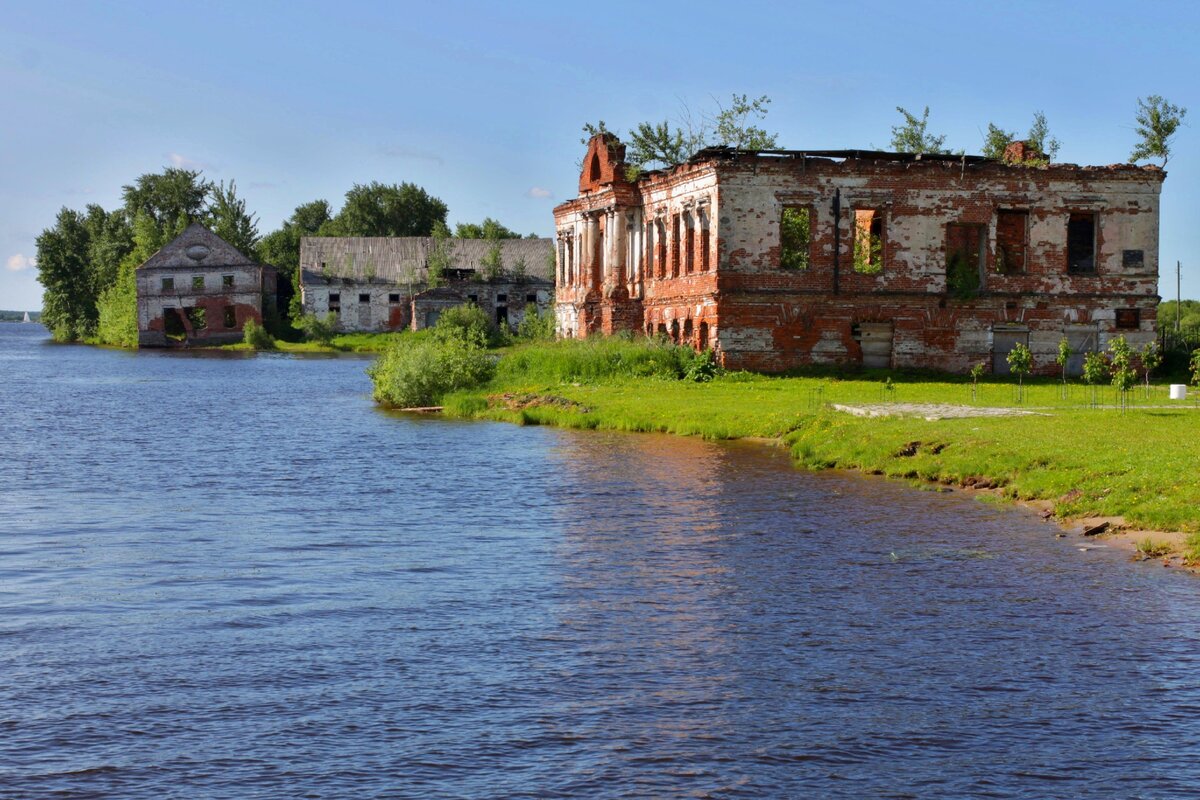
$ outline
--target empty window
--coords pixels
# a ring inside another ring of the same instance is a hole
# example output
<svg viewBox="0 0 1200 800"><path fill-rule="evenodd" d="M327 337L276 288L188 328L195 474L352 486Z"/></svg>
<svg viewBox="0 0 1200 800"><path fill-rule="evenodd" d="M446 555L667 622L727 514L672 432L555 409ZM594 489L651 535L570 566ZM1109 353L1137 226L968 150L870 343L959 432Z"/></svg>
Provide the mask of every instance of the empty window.
<svg viewBox="0 0 1200 800"><path fill-rule="evenodd" d="M357 296L360 303L370 303L370 293L361 293Z"/></svg>
<svg viewBox="0 0 1200 800"><path fill-rule="evenodd" d="M222 275L222 286L225 288L232 288L234 285L234 275Z"/></svg>
<svg viewBox="0 0 1200 800"><path fill-rule="evenodd" d="M684 250L684 271L689 274L695 271L695 230L693 224L691 215L690 214L685 217L684 234L685 239Z"/></svg>
<svg viewBox="0 0 1200 800"><path fill-rule="evenodd" d="M1074 273L1094 273L1096 269L1096 215L1092 213L1072 213L1069 217L1067 231L1068 271Z"/></svg>
<svg viewBox="0 0 1200 800"><path fill-rule="evenodd" d="M161 287L162 291L167 292L174 291L174 281L173 277L163 277L161 280Z"/></svg>
<svg viewBox="0 0 1200 800"><path fill-rule="evenodd" d="M1119 329L1131 329L1135 330L1140 328L1140 309L1116 309L1115 327Z"/></svg>
<svg viewBox="0 0 1200 800"><path fill-rule="evenodd" d="M884 223L884 212L880 210L854 210L855 229L853 247L853 267L856 272L867 274L876 274L882 271L883 265L885 228Z"/></svg>
<svg viewBox="0 0 1200 800"><path fill-rule="evenodd" d="M537 303L537 294L527 294L525 299L527 303Z"/></svg>
<svg viewBox="0 0 1200 800"><path fill-rule="evenodd" d="M399 293L389 293L389 304L400 304L400 297L401 297Z"/></svg>
<svg viewBox="0 0 1200 800"><path fill-rule="evenodd" d="M963 299L967 299L976 295L981 287L981 265L985 263L986 229L984 225L952 223L947 225L946 240L946 280L947 290L950 294Z"/></svg>
<svg viewBox="0 0 1200 800"><path fill-rule="evenodd" d="M469 294L468 299L469 303L473 304L477 304L478 300L478 296L475 294Z"/></svg>
<svg viewBox="0 0 1200 800"><path fill-rule="evenodd" d="M332 293L332 291L329 295L329 301L331 304L340 303L340 293Z"/></svg>
<svg viewBox="0 0 1200 800"><path fill-rule="evenodd" d="M710 268L710 237L709 222L707 213L703 209L700 213L700 271L708 271Z"/></svg>
<svg viewBox="0 0 1200 800"><path fill-rule="evenodd" d="M202 307L192 307L185 310L186 317L190 325L193 330L202 330L207 328L206 309Z"/></svg>
<svg viewBox="0 0 1200 800"><path fill-rule="evenodd" d="M205 287L205 281L204 276L193 276L191 285L193 290L203 290Z"/></svg>
<svg viewBox="0 0 1200 800"><path fill-rule="evenodd" d="M223 309L223 323L225 328L232 328L236 326L236 314L235 307L231 305L226 305Z"/></svg>
<svg viewBox="0 0 1200 800"><path fill-rule="evenodd" d="M1026 271L1026 260L1028 217L1028 211L1002 210L997 212L997 220L995 270L1002 274L1015 274Z"/></svg>
<svg viewBox="0 0 1200 800"><path fill-rule="evenodd" d="M598 152L594 153L593 154L590 165L589 174L590 181L597 182L601 179L601 164Z"/></svg>
<svg viewBox="0 0 1200 800"><path fill-rule="evenodd" d="M810 266L811 220L811 210L806 207L785 207L782 211L780 221L780 267L784 269L797 270L806 270Z"/></svg>
<svg viewBox="0 0 1200 800"><path fill-rule="evenodd" d="M1125 269L1136 270L1144 269L1144 250L1123 250L1122 259L1122 265Z"/></svg>
<svg viewBox="0 0 1200 800"><path fill-rule="evenodd" d="M671 263L670 268L672 277L679 275L680 265L681 222L679 213L672 216L672 244Z"/></svg>
<svg viewBox="0 0 1200 800"><path fill-rule="evenodd" d="M502 326L506 326L508 322L508 309L504 306L498 306L495 311L497 325Z"/></svg>
<svg viewBox="0 0 1200 800"><path fill-rule="evenodd" d="M501 303L507 302L507 294L497 294L496 298L496 302Z"/></svg>

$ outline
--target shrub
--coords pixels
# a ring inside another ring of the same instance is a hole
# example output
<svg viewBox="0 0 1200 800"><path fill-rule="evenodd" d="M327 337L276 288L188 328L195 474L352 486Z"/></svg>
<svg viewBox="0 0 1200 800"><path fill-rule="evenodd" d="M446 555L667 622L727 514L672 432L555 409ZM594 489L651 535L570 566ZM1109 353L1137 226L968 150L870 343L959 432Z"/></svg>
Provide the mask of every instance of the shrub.
<svg viewBox="0 0 1200 800"><path fill-rule="evenodd" d="M436 405L449 392L477 387L491 378L495 368L494 361L479 344L455 336L431 337L408 336L401 338L390 346L368 372L374 384L374 399L380 403L401 408Z"/></svg>
<svg viewBox="0 0 1200 800"><path fill-rule="evenodd" d="M517 336L521 339L530 341L551 340L555 338L555 328L556 320L554 310L550 309L544 312L539 311L535 304L529 303L526 307L526 311L517 329Z"/></svg>
<svg viewBox="0 0 1200 800"><path fill-rule="evenodd" d="M243 342L248 345L257 350L272 350L276 349L276 340L265 327L253 319L248 319L243 326Z"/></svg>
<svg viewBox="0 0 1200 800"><path fill-rule="evenodd" d="M296 322L296 327L303 331L307 339L318 342L327 346L331 344L336 332L338 317L336 313L330 312L322 316L314 314L304 314Z"/></svg>
<svg viewBox="0 0 1200 800"><path fill-rule="evenodd" d="M636 337L627 333L613 336L597 336L582 340L567 340L540 342L522 347L502 358L498 366L498 374L506 378L550 383L565 382L593 382L615 377L657 377L674 381L684 377L696 356L690 348L674 345L665 339Z"/></svg>
<svg viewBox="0 0 1200 800"><path fill-rule="evenodd" d="M499 347L507 343L507 335L491 322L486 312L474 304L466 304L447 309L441 313L434 327L436 337L443 340L454 338L473 344L479 347Z"/></svg>
<svg viewBox="0 0 1200 800"><path fill-rule="evenodd" d="M711 350L707 349L692 355L691 362L687 367L684 374L684 379L696 382L707 382L712 380L717 376L719 369L714 354Z"/></svg>
<svg viewBox="0 0 1200 800"><path fill-rule="evenodd" d="M974 298L979 294L980 286L980 277L977 267L973 266L961 253L955 253L949 260L946 271L947 279L947 288L950 295L959 301L966 301Z"/></svg>

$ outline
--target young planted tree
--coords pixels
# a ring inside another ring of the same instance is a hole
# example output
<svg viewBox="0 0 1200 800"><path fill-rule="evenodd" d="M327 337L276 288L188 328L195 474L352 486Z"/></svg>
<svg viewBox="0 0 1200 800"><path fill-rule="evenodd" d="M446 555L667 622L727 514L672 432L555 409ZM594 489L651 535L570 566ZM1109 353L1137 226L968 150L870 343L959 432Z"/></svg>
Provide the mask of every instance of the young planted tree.
<svg viewBox="0 0 1200 800"><path fill-rule="evenodd" d="M1127 393L1134 383L1137 377L1132 365L1133 351L1124 336L1118 336L1109 343L1111 383L1120 394L1122 412L1127 408Z"/></svg>
<svg viewBox="0 0 1200 800"><path fill-rule="evenodd" d="M1104 353L1095 351L1085 354L1083 369L1083 376L1085 383L1092 387L1092 397L1091 404L1094 408L1097 403L1097 387L1108 377L1108 362Z"/></svg>
<svg viewBox="0 0 1200 800"><path fill-rule="evenodd" d="M974 364L970 369L969 374L972 379L971 399L974 403L977 399L977 386L979 378L985 373L986 367L985 362L980 361Z"/></svg>
<svg viewBox="0 0 1200 800"><path fill-rule="evenodd" d="M427 288L436 288L446 283L445 272L453 267L451 253L449 228L443 223L439 222L435 225L431 235L432 245L427 257Z"/></svg>
<svg viewBox="0 0 1200 800"><path fill-rule="evenodd" d="M1140 353L1140 360L1144 374L1145 384L1146 398L1149 399L1150 391L1150 374L1160 366L1161 366L1163 358L1162 353L1156 341L1151 341L1144 346Z"/></svg>
<svg viewBox="0 0 1200 800"><path fill-rule="evenodd" d="M1166 101L1162 96L1153 95L1144 99L1138 98L1138 110L1135 118L1137 124L1136 129L1139 139L1130 156L1131 162L1153 158L1161 158L1163 168L1169 159L1172 141L1188 110L1177 106Z"/></svg>
<svg viewBox="0 0 1200 800"><path fill-rule="evenodd" d="M1023 377L1031 372L1032 366L1032 356L1028 347L1022 343L1018 342L1009 353L1006 358L1008 364L1012 372L1018 376L1018 403L1023 402Z"/></svg>
<svg viewBox="0 0 1200 800"><path fill-rule="evenodd" d="M1200 386L1200 348L1192 352L1189 364L1191 375L1191 381L1193 385Z"/></svg>
<svg viewBox="0 0 1200 800"><path fill-rule="evenodd" d="M1060 366L1062 379L1062 398L1066 399L1067 373L1067 367L1070 359L1074 354L1067 337L1063 335L1058 344L1058 348L1056 358L1056 363Z"/></svg>

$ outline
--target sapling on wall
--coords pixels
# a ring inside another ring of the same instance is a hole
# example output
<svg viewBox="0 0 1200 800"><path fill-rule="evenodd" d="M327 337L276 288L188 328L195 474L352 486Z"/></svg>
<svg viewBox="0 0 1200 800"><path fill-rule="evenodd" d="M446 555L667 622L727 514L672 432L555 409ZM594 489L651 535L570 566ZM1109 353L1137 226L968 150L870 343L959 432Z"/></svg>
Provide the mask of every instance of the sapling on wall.
<svg viewBox="0 0 1200 800"><path fill-rule="evenodd" d="M1023 377L1031 371L1032 365L1032 358L1030 350L1025 344L1018 342L1007 355L1006 360L1012 372L1018 376L1018 403L1023 402Z"/></svg>

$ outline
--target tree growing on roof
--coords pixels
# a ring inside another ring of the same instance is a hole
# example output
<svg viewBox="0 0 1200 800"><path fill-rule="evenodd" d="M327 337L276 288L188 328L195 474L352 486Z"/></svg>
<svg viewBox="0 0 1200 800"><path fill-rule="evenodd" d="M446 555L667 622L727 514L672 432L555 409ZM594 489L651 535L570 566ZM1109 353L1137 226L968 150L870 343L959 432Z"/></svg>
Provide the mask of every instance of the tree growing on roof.
<svg viewBox="0 0 1200 800"><path fill-rule="evenodd" d="M1172 142L1177 130L1186 114L1188 109L1176 106L1166 101L1162 96L1152 95L1144 99L1138 98L1138 109L1135 119L1137 124L1136 131L1140 140L1135 146L1130 157L1131 162L1154 158L1161 158L1163 168L1169 159Z"/></svg>
<svg viewBox="0 0 1200 800"><path fill-rule="evenodd" d="M910 153L947 154L951 152L944 147L946 136L934 136L928 132L929 106L924 107L923 115L919 118L897 105L896 109L904 118L902 124L892 127L891 147L895 152Z"/></svg>

